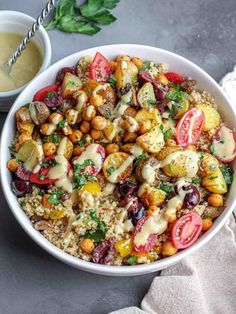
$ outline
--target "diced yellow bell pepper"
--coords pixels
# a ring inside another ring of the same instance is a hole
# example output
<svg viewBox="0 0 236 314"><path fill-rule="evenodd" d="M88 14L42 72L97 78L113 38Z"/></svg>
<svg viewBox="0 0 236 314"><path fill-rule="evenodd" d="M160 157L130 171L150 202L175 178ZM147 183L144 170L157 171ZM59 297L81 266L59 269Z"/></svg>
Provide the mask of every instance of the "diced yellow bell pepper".
<svg viewBox="0 0 236 314"><path fill-rule="evenodd" d="M96 195L100 193L101 191L100 185L98 181L94 181L96 182L88 182L82 187L81 191L86 191L90 193L95 196Z"/></svg>
<svg viewBox="0 0 236 314"><path fill-rule="evenodd" d="M115 248L118 253L119 253L121 257L125 257L131 255L131 254L133 250L133 246L131 238L127 239L120 241L115 244Z"/></svg>
<svg viewBox="0 0 236 314"><path fill-rule="evenodd" d="M44 219L48 219L55 220L63 218L65 215L65 211L63 210L52 210L49 214L45 214L44 217Z"/></svg>

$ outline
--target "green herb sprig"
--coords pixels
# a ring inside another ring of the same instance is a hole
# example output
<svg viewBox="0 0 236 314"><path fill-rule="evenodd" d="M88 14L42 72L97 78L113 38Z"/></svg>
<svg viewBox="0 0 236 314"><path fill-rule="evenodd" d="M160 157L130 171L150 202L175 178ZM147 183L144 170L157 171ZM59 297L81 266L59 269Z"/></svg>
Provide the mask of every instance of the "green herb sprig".
<svg viewBox="0 0 236 314"><path fill-rule="evenodd" d="M48 30L57 29L65 32L74 33L80 33L89 35L93 35L100 31L101 29L99 25L107 25L113 23L117 18L109 12L116 7L119 1L120 0L88 0L78 7L77 6L76 0L60 0L56 8L54 17L51 22L43 25Z"/></svg>
<svg viewBox="0 0 236 314"><path fill-rule="evenodd" d="M97 228L94 232L88 231L85 233L85 237L88 238L92 239L95 243L98 243L105 239L105 236L108 230L108 229L104 221L100 220L97 215L96 212L91 209L90 211L89 209L89 214L92 220L96 222L97 224Z"/></svg>

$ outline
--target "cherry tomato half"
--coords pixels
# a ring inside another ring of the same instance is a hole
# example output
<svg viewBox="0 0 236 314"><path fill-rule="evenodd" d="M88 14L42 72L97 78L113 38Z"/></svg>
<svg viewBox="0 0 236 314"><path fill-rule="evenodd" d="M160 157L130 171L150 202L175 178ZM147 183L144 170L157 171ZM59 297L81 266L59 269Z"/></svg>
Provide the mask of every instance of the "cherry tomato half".
<svg viewBox="0 0 236 314"><path fill-rule="evenodd" d="M45 97L49 94L47 93L57 92L59 89L60 85L58 84L52 84L50 85L45 87L41 89L34 95L33 100L34 101L41 101L43 102Z"/></svg>
<svg viewBox="0 0 236 314"><path fill-rule="evenodd" d="M52 166L50 166L50 161L51 163L56 156L57 155L53 155L46 157L43 161L43 163L44 165L48 164L48 166L41 166L39 172L35 173L31 173L30 177L30 181L33 183L40 185L45 185L52 184L58 180L60 178L54 179L49 179L48 177L48 173ZM70 165L68 161L67 169L68 173L70 170Z"/></svg>
<svg viewBox="0 0 236 314"><path fill-rule="evenodd" d="M148 253L153 248L156 243L157 239L157 235L155 234L151 234L148 239L145 245L136 246L134 243L134 250L139 253ZM149 217L145 217L141 219L140 219L137 224L134 233L134 239L140 231L141 231L142 227L147 220L151 218Z"/></svg>
<svg viewBox="0 0 236 314"><path fill-rule="evenodd" d="M177 141L180 146L185 147L185 146L195 144L198 139L199 138L203 128L205 121L205 116L203 112L199 109L195 108L192 108L184 114L184 115L179 121L177 125Z"/></svg>
<svg viewBox="0 0 236 314"><path fill-rule="evenodd" d="M98 52L97 52L94 58L92 63L91 68L90 78L97 81L102 82L107 82L112 72L108 61L103 55Z"/></svg>
<svg viewBox="0 0 236 314"><path fill-rule="evenodd" d="M172 228L171 235L172 241L174 245L177 249L183 249L187 248L193 244L198 238L202 229L202 220L200 216L196 213L194 212L190 212L190 213L182 215L174 224Z"/></svg>
<svg viewBox="0 0 236 314"><path fill-rule="evenodd" d="M212 150L213 155L217 157L221 162L226 163L233 161L236 157L236 133L232 131L232 130L225 126L221 126L223 127L218 128L215 133L213 137L212 145L213 151Z"/></svg>
<svg viewBox="0 0 236 314"><path fill-rule="evenodd" d="M166 78L172 83L176 84L180 84L184 82L185 80L185 78L178 74L174 72L169 72L165 74Z"/></svg>

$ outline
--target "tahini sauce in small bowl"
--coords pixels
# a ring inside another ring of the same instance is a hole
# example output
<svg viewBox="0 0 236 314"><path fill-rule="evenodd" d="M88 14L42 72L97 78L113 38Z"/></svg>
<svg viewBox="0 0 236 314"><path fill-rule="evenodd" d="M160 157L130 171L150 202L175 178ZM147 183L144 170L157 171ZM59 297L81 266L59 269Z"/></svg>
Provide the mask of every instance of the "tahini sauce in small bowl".
<svg viewBox="0 0 236 314"><path fill-rule="evenodd" d="M0 67L0 92L5 92L13 90L18 88L24 85L30 81L38 72L41 67L43 60L42 54L39 48L36 43L32 40L27 46L15 63L12 68L12 73L8 76ZM5 64L11 55L23 39L23 37L21 34L9 32L0 32L0 65Z"/></svg>

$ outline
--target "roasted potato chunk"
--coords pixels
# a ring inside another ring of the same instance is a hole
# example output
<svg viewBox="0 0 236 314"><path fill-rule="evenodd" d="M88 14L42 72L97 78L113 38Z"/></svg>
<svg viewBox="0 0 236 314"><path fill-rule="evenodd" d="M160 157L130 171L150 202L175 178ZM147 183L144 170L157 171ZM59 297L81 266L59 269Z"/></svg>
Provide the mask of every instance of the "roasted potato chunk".
<svg viewBox="0 0 236 314"><path fill-rule="evenodd" d="M152 183L157 179L157 177L159 166L160 164L156 158L152 157L148 158L150 159L145 160L141 160L138 164L135 170L135 174L138 181L139 182L143 183L146 182L151 184Z"/></svg>
<svg viewBox="0 0 236 314"><path fill-rule="evenodd" d="M137 144L141 146L142 148L148 152L153 153L158 153L162 148L165 144L164 137L162 132L159 127L155 127L151 129L151 131L144 134L140 136L136 139Z"/></svg>
<svg viewBox="0 0 236 314"><path fill-rule="evenodd" d="M135 157L123 152L116 152L107 156L103 164L103 172L105 177L108 181L112 183L116 183L124 181L129 175L131 175L133 167L133 162L135 158Z"/></svg>
<svg viewBox="0 0 236 314"><path fill-rule="evenodd" d="M209 191L215 193L221 194L225 194L227 191L227 185L225 181L224 177L220 169L218 167L214 172L209 175L208 175L202 179L202 185Z"/></svg>
<svg viewBox="0 0 236 314"><path fill-rule="evenodd" d="M151 108L149 109L142 109L138 111L135 117L135 118L137 122L141 122L148 121L148 119L151 123L151 126L152 128L161 124L162 122L161 116L159 110L155 108Z"/></svg>
<svg viewBox="0 0 236 314"><path fill-rule="evenodd" d="M163 160L169 155L177 151L180 151L181 149L180 147L176 145L177 146L166 146L160 150L156 156L158 160Z"/></svg>
<svg viewBox="0 0 236 314"><path fill-rule="evenodd" d="M219 162L215 157L208 153L202 153L200 160L200 164L199 175L203 177L208 176L206 175L211 175L218 167L219 169Z"/></svg>
<svg viewBox="0 0 236 314"><path fill-rule="evenodd" d="M67 159L69 160L71 157L73 153L73 149L74 147L71 141L68 137L64 137L60 142L59 147L58 145L57 153L58 155L62 155Z"/></svg>
<svg viewBox="0 0 236 314"><path fill-rule="evenodd" d="M208 104L197 104L195 107L203 111L203 112L205 116L205 122L203 127L203 131L209 131L218 127L220 124L221 119L220 116L219 112L210 105Z"/></svg>
<svg viewBox="0 0 236 314"><path fill-rule="evenodd" d="M82 82L77 76L72 74L68 72L67 72L64 77L63 82L61 88L61 90L63 97L68 98L73 96L76 92L82 88Z"/></svg>
<svg viewBox="0 0 236 314"><path fill-rule="evenodd" d="M142 108L147 109L152 107L152 102L155 103L156 101L154 90L152 83L148 82L147 82L140 88L137 95L137 99L139 104Z"/></svg>
<svg viewBox="0 0 236 314"><path fill-rule="evenodd" d="M138 194L138 195L142 202L145 207L147 208L150 206L159 206L164 202L166 195L166 193L162 190L156 188L146 183L144 183L139 187Z"/></svg>
<svg viewBox="0 0 236 314"><path fill-rule="evenodd" d="M138 69L134 63L133 62L124 60L121 60L117 62L117 65L115 73L116 83L117 88L123 88L127 85L125 84L135 84L137 81Z"/></svg>
<svg viewBox="0 0 236 314"><path fill-rule="evenodd" d="M17 154L17 159L24 162L24 166L28 171L32 171L37 164L38 162L42 160L43 154L42 145L33 140L28 140L24 142L21 147Z"/></svg>

